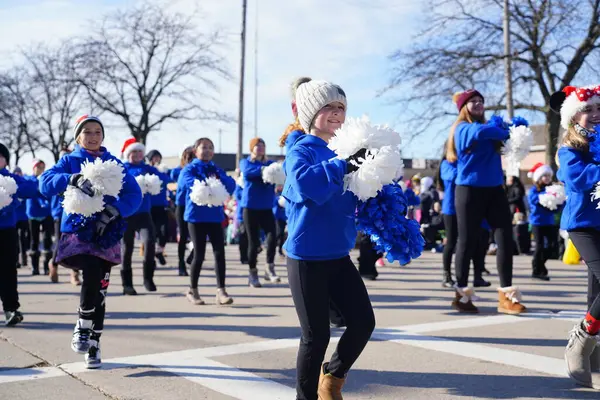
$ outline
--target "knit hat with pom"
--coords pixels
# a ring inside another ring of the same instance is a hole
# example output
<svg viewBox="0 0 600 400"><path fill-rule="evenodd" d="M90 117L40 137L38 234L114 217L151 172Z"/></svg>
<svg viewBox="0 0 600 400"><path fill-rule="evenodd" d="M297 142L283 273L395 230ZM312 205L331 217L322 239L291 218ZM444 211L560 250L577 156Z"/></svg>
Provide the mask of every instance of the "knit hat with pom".
<svg viewBox="0 0 600 400"><path fill-rule="evenodd" d="M262 143L265 144L264 140L261 138L255 137L250 140L249 145L250 152L252 152L254 148L258 143Z"/></svg>
<svg viewBox="0 0 600 400"><path fill-rule="evenodd" d="M100 119L97 117L86 114L77 118L74 129L74 139L77 140L77 138L86 123L91 121L96 122L101 126L103 138L105 137L104 128L102 123Z"/></svg>
<svg viewBox="0 0 600 400"><path fill-rule="evenodd" d="M301 125L305 132L309 132L314 119L317 114L321 109L329 104L336 102L341 102L346 108L347 102L345 92L338 85L325 81L310 80L299 85L296 90L296 103L298 114L298 118Z"/></svg>
<svg viewBox="0 0 600 400"><path fill-rule="evenodd" d="M453 101L456 105L459 112L460 112L463 106L473 97L478 96L484 99L484 98L481 94L481 93L474 89L469 89L467 90L462 92L458 92L453 95Z"/></svg>

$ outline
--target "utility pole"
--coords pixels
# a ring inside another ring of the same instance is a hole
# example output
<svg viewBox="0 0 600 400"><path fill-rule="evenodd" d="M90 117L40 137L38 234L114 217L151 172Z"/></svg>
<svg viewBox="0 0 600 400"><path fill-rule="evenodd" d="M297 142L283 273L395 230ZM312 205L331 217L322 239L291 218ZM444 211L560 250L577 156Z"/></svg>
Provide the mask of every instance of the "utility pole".
<svg viewBox="0 0 600 400"><path fill-rule="evenodd" d="M222 129L219 129L219 133L218 131L219 137L219 153L222 154Z"/></svg>
<svg viewBox="0 0 600 400"><path fill-rule="evenodd" d="M243 134L244 115L243 111L244 105L244 90L245 56L246 32L247 0L243 0L242 13L241 47L241 58L240 75L239 98L238 128L238 138L236 158L236 167L238 166L241 160L242 156Z"/></svg>
<svg viewBox="0 0 600 400"><path fill-rule="evenodd" d="M254 137L258 137L258 118L257 120L258 110L258 51L258 1L256 1L255 23L254 58L254 120Z"/></svg>
<svg viewBox="0 0 600 400"><path fill-rule="evenodd" d="M509 13L509 0L504 0L503 32L504 36L504 50L505 72L506 98L506 103L508 118L512 119L514 115L512 89L512 72L511 61L510 38Z"/></svg>

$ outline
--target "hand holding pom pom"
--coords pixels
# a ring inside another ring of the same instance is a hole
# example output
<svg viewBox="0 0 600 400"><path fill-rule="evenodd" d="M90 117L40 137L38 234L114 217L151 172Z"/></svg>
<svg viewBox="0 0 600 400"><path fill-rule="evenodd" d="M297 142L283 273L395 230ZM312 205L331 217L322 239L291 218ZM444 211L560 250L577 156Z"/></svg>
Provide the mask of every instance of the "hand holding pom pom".
<svg viewBox="0 0 600 400"><path fill-rule="evenodd" d="M5 191L8 196L13 196L17 191L17 186L16 182L12 177L8 176L0 176L0 188L1 188Z"/></svg>
<svg viewBox="0 0 600 400"><path fill-rule="evenodd" d="M4 188L0 187L0 210L10 205L13 201L12 196L8 194L8 193Z"/></svg>
<svg viewBox="0 0 600 400"><path fill-rule="evenodd" d="M206 206L210 207L217 206L222 206L228 195L227 190L219 180L213 177L210 177L205 180L201 181L197 179L195 180L190 193L190 198L195 205L202 206Z"/></svg>
<svg viewBox="0 0 600 400"><path fill-rule="evenodd" d="M283 168L282 163L275 162L263 168L262 175L263 181L266 183L278 185L284 185L286 176Z"/></svg>
<svg viewBox="0 0 600 400"><path fill-rule="evenodd" d="M162 181L161 180L157 175L152 174L148 174L146 175L145 176L145 192L151 195L156 195L160 193L162 185Z"/></svg>
<svg viewBox="0 0 600 400"><path fill-rule="evenodd" d="M64 198L62 203L66 214L79 214L85 217L89 217L98 212L101 212L104 208L103 195L97 193L90 197L82 191L75 187L69 186L64 194Z"/></svg>
<svg viewBox="0 0 600 400"><path fill-rule="evenodd" d="M541 205L553 211L559 208L559 206L563 205L566 200L566 196L565 189L563 185L555 184L555 185L546 186L545 193L539 195L539 201Z"/></svg>
<svg viewBox="0 0 600 400"><path fill-rule="evenodd" d="M118 196L121 189L124 176L124 168L121 164L114 160L103 161L98 158L92 163L85 161L82 166L81 173L85 179L89 181L95 190L99 191L101 194L114 197Z"/></svg>

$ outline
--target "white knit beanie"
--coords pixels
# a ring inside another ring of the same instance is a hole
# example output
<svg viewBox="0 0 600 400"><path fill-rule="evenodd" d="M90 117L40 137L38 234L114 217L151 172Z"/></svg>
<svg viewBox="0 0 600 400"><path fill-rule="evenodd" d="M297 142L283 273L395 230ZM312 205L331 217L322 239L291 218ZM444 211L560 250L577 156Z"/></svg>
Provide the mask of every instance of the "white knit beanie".
<svg viewBox="0 0 600 400"><path fill-rule="evenodd" d="M327 105L336 102L341 102L346 108L347 104L345 93L338 85L325 81L312 80L299 85L296 91L296 104L298 112L298 119L305 132L309 132L313 121L318 112Z"/></svg>

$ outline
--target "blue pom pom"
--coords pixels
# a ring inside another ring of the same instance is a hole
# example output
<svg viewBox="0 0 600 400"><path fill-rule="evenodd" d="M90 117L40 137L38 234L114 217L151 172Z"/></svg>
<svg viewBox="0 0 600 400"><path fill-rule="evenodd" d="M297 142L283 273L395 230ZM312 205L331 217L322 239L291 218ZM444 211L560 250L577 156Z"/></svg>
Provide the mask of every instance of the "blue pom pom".
<svg viewBox="0 0 600 400"><path fill-rule="evenodd" d="M590 154L592 158L596 163L600 163L600 133L596 133L594 134L593 134L588 137L589 149ZM600 130L596 130L596 126L595 128L596 132L600 132ZM600 126L597 127L600 129Z"/></svg>
<svg viewBox="0 0 600 400"><path fill-rule="evenodd" d="M529 126L529 122L524 118L520 116L516 116L512 118L512 123L511 125L516 127L519 126L523 126L523 125L527 127Z"/></svg>
<svg viewBox="0 0 600 400"><path fill-rule="evenodd" d="M486 124L492 126L502 129L507 130L509 129L509 125L504 121L502 117L497 115L493 115Z"/></svg>
<svg viewBox="0 0 600 400"><path fill-rule="evenodd" d="M110 248L119 243L123 236L125 232L126 226L126 221L122 218L118 218L118 219L110 223L107 227L102 236L97 238L97 242L99 246L105 249Z"/></svg>
<svg viewBox="0 0 600 400"><path fill-rule="evenodd" d="M370 237L376 251L387 254L386 258L391 262L398 260L401 265L407 264L412 259L417 258L421 255L425 242L420 232L420 225L414 220L410 220L405 217L408 205L407 199L399 186L391 184L384 186L377 196L364 202L360 200L357 210L357 219L358 229Z"/></svg>

